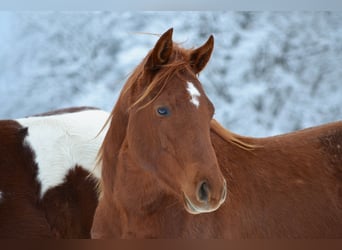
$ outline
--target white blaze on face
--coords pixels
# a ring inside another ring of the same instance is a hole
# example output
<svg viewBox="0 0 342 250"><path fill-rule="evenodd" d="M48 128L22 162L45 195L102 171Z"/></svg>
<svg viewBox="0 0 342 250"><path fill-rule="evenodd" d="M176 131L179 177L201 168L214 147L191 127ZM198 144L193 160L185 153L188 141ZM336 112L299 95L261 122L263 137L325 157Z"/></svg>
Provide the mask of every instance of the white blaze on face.
<svg viewBox="0 0 342 250"><path fill-rule="evenodd" d="M196 108L198 108L200 103L199 100L199 98L201 95L197 88L195 87L193 83L189 82L187 82L187 90L190 96L190 102L196 106Z"/></svg>

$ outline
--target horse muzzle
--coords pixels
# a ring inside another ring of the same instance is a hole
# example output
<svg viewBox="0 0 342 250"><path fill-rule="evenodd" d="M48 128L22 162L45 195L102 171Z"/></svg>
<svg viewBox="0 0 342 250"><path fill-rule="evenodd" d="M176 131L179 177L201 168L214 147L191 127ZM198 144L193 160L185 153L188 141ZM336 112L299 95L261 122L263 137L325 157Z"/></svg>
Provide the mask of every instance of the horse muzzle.
<svg viewBox="0 0 342 250"><path fill-rule="evenodd" d="M198 186L196 195L196 199L192 200L184 192L183 194L185 206L186 211L192 214L210 213L216 211L224 202L226 198L227 194L227 187L225 179L224 181L223 188L221 194L219 198L215 198L212 194L209 186L207 182L201 182Z"/></svg>

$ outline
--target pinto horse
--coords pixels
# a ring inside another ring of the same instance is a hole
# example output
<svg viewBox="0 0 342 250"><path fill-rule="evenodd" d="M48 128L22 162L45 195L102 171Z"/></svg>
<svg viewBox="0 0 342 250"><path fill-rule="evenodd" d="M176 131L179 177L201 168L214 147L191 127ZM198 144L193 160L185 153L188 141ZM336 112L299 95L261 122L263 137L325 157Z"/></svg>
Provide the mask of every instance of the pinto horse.
<svg viewBox="0 0 342 250"><path fill-rule="evenodd" d="M161 36L154 47L128 79L111 114L109 128L100 150L100 160L102 164L101 195L94 219L91 234L93 238L251 238L342 237L342 121L285 135L261 139L249 138L233 134L212 120L214 109L196 76L206 65L213 49L212 35L204 45L196 49L184 49L172 42L172 28Z"/></svg>
<svg viewBox="0 0 342 250"><path fill-rule="evenodd" d="M100 146L103 140L106 128L100 134L99 132L108 118L108 113L104 111L82 107L83 108L71 108L47 113L36 116L14 120L0 120L0 127L0 238L89 238L94 213L98 200L97 186L100 168L95 168L96 157Z"/></svg>

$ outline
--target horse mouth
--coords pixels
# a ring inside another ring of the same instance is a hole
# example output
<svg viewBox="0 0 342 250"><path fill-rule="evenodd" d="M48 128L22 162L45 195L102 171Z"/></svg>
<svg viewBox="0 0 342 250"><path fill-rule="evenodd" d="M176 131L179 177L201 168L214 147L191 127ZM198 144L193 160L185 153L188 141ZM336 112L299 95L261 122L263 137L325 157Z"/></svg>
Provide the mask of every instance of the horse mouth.
<svg viewBox="0 0 342 250"><path fill-rule="evenodd" d="M205 213L210 213L215 211L221 206L223 202L220 202L217 206L213 207L210 207L208 204L204 205L206 206L200 207L192 203L190 199L188 198L186 194L184 194L185 208L188 213L195 215Z"/></svg>

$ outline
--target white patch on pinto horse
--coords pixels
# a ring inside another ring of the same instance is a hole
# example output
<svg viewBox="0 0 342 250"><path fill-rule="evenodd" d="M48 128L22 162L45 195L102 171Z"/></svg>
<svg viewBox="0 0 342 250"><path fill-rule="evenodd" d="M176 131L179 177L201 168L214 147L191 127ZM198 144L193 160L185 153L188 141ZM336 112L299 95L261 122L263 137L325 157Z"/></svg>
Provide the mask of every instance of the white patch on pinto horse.
<svg viewBox="0 0 342 250"><path fill-rule="evenodd" d="M78 165L93 173L98 178L100 178L100 167L96 167L96 160L97 154L108 128L108 126L98 135L110 114L101 110L84 110L79 112L69 113L47 116L32 117L19 119L16 120L23 126L28 128L28 134L23 143L31 148L35 156L35 160L38 166L38 175L37 177L41 184L41 198L48 189L57 185L63 182L64 178L68 171Z"/></svg>
<svg viewBox="0 0 342 250"><path fill-rule="evenodd" d="M196 106L196 108L198 108L200 103L199 100L199 98L201 95L197 88L195 87L193 83L189 82L187 82L187 90L190 96L191 97L190 102Z"/></svg>

